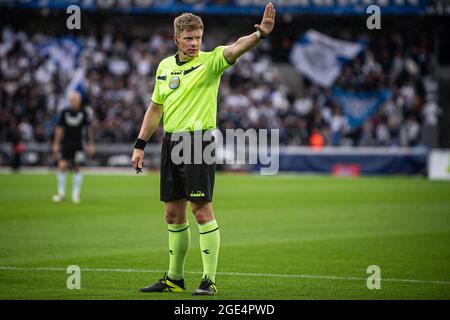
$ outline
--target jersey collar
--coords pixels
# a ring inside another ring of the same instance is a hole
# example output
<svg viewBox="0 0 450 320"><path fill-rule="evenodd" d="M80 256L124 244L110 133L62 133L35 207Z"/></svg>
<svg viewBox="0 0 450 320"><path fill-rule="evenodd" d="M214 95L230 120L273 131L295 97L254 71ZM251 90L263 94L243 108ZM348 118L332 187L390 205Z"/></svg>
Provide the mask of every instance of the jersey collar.
<svg viewBox="0 0 450 320"><path fill-rule="evenodd" d="M179 57L179 56L178 52L175 56L176 64L179 66L181 66L191 61L192 60L182 62Z"/></svg>
<svg viewBox="0 0 450 320"><path fill-rule="evenodd" d="M177 52L175 55L175 60L177 65L180 66L181 66L188 63L193 61L197 59L202 51L199 51L199 54L195 57L192 59L188 61L184 61L184 62L180 60L179 55Z"/></svg>

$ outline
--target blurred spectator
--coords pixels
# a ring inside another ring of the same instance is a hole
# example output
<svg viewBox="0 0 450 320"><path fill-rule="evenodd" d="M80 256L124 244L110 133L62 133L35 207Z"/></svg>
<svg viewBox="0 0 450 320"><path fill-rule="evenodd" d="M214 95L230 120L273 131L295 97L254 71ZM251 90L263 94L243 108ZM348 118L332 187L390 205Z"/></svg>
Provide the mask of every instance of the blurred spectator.
<svg viewBox="0 0 450 320"><path fill-rule="evenodd" d="M20 168L22 164L22 158L24 153L26 149L26 147L21 138L21 136L20 132L17 128L13 128L11 132L10 140L11 142L11 167L14 171L18 171Z"/></svg>
<svg viewBox="0 0 450 320"><path fill-rule="evenodd" d="M325 140L322 134L318 129L314 128L310 137L309 142L310 146L314 149L319 149L325 146Z"/></svg>

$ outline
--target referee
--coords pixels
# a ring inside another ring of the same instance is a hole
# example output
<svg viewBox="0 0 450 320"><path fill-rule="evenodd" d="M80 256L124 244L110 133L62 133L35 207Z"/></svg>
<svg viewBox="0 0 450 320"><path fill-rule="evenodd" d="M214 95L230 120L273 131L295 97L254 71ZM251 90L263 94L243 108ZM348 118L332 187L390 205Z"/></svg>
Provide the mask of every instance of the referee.
<svg viewBox="0 0 450 320"><path fill-rule="evenodd" d="M138 138L133 151L132 164L138 172L142 169L145 145L156 129L163 114L165 135L163 140L161 156L160 199L165 205L165 220L168 224L169 238L169 268L167 273L155 283L139 290L143 292L181 292L185 290L184 277L184 264L190 241L190 227L186 216L187 202L189 201L197 222L200 235L200 244L203 266L203 275L199 286L192 295L213 295L217 292L215 281L220 241L219 228L214 216L212 204L215 172L215 166L204 161L200 164L187 163L175 164L171 157L172 150L180 143L171 138L173 133L193 134L194 130L199 130L197 123L200 123L202 132L216 128L217 96L221 76L226 69L235 63L240 56L257 45L273 30L275 19L275 10L271 2L266 5L261 24L255 24L256 32L240 38L230 46L220 46L209 52L200 51L204 27L201 18L190 13L184 13L174 19L174 41L178 49L177 53L161 61L157 69L154 89L151 102L145 114ZM203 148L210 144L204 141Z"/></svg>

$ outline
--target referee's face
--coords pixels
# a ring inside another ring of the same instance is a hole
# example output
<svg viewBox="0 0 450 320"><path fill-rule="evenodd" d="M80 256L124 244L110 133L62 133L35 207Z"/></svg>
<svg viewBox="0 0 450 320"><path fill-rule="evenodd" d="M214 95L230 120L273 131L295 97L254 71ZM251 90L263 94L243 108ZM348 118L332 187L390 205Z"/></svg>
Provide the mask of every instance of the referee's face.
<svg viewBox="0 0 450 320"><path fill-rule="evenodd" d="M197 56L199 51L201 47L202 40L203 30L199 29L197 30L189 31L185 31L181 32L178 36L173 36L179 52L181 58L185 60L190 60Z"/></svg>

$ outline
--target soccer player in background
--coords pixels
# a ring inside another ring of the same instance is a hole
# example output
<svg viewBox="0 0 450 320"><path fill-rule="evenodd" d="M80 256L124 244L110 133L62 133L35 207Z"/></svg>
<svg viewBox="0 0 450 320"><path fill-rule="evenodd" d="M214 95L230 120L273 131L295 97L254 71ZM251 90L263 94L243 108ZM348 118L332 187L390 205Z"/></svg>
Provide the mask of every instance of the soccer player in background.
<svg viewBox="0 0 450 320"><path fill-rule="evenodd" d="M87 126L87 134L88 146L87 151L90 158L95 152L92 128L90 126L90 121L86 110L82 108L81 102L81 95L77 90L70 93L70 108L65 109L60 113L58 122L55 131L52 149L55 157L60 151L60 156L58 162L57 185L57 194L52 197L53 202L60 202L65 200L66 179L69 162L72 166L73 176L72 202L76 204L80 203L80 197L82 178L80 167L84 161L83 142L83 128Z"/></svg>
<svg viewBox="0 0 450 320"><path fill-rule="evenodd" d="M200 51L204 28L201 18L190 13L185 13L174 19L174 41L178 49L177 53L161 61L157 69L154 89L151 102L145 114L138 138L133 151L132 164L138 172L142 169L145 145L156 129L163 114L165 135L163 140L161 156L160 199L165 204L165 220L168 224L169 238L169 269L162 279L147 287L139 289L143 292L181 292L185 290L184 279L184 264L190 241L190 230L186 215L187 202L189 201L198 225L203 266L202 280L194 295L214 295L217 291L215 283L220 241L219 228L214 216L212 203L215 172L215 166L204 161L200 164L175 164L171 158L171 152L179 142L171 140L171 134L182 132L191 134L196 130L206 131L216 128L217 96L221 76L226 69L234 64L240 56L257 45L273 30L275 19L275 10L271 2L266 7L260 24L255 25L256 31L239 39L229 46L220 46L209 52ZM203 149L209 144L203 142ZM194 124L201 123L201 128Z"/></svg>

